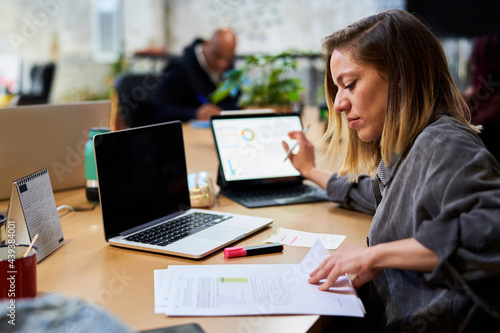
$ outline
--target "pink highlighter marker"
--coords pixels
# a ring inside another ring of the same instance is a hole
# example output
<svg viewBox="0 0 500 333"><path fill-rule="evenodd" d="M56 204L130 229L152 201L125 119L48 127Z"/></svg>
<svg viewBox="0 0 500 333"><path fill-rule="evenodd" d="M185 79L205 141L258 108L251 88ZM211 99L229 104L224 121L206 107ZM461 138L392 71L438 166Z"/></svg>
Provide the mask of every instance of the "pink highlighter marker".
<svg viewBox="0 0 500 333"><path fill-rule="evenodd" d="M245 247L232 247L224 249L224 253L225 257L229 258L247 256L263 254L272 253L282 252L284 248L282 244L276 243L260 245L255 246Z"/></svg>

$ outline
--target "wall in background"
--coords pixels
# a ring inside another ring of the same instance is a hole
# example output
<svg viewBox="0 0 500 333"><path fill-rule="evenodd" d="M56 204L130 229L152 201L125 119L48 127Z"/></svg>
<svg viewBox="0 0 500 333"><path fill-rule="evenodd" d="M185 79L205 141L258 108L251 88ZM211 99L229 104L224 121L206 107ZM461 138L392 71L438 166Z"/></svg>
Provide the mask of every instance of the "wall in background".
<svg viewBox="0 0 500 333"><path fill-rule="evenodd" d="M404 1L396 0L254 0L194 0L190 1L180 0L166 0L165 5L168 9L168 18L170 33L170 39L167 44L172 52L177 53L182 52L182 48L196 37L209 37L212 31L217 27L230 26L236 30L239 39L238 50L239 54L256 53L268 53L279 52L291 48L306 50L320 51L322 39L336 30L363 17L377 12L387 8L404 8Z"/></svg>
<svg viewBox="0 0 500 333"><path fill-rule="evenodd" d="M29 85L29 68L34 64L55 61L57 65L55 79L52 92L52 100L56 102L106 97L109 89L109 76L112 69L109 63L95 62L92 53L92 38L93 0L42 0L38 1L24 0L1 0L0 5L0 54L17 54L22 60L23 73L22 78L24 91ZM153 46L165 48L165 22L164 3L159 0L120 0L123 38L122 42L124 54L131 54L135 51Z"/></svg>

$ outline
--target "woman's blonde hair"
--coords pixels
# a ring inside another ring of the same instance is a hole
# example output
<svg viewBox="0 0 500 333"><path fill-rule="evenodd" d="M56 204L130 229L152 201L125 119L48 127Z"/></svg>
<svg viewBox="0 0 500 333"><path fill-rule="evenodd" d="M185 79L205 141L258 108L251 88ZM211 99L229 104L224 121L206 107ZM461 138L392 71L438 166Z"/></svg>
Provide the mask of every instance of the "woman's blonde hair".
<svg viewBox="0 0 500 333"><path fill-rule="evenodd" d="M386 165L391 162L393 153L402 154L408 148L423 129L443 114L447 114L477 131L476 127L470 124L466 117L470 117L467 106L451 77L444 52L438 40L428 28L410 13L399 10L389 10L363 19L325 38L324 42L326 71L325 82L326 99L329 110L329 124L323 139L330 141L328 156L343 156L343 163L340 168L339 177L348 174L351 181L358 180L358 167L363 164L374 170L382 159ZM335 48L349 52L354 61L375 67L388 81L388 99L384 126L381 138L373 142L362 142L354 129L348 129L344 113L335 113L333 106L338 87L333 83L330 65L330 60ZM348 130L347 135L342 138L342 132Z"/></svg>

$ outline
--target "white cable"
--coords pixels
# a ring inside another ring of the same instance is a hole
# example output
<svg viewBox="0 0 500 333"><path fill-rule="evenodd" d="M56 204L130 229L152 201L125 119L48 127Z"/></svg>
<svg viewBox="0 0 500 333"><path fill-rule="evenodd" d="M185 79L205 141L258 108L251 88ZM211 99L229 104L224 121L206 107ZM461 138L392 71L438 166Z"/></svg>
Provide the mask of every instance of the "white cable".
<svg viewBox="0 0 500 333"><path fill-rule="evenodd" d="M57 210L58 212L63 209L67 209L71 211L75 211L75 209L68 205L62 205L58 207L57 206Z"/></svg>

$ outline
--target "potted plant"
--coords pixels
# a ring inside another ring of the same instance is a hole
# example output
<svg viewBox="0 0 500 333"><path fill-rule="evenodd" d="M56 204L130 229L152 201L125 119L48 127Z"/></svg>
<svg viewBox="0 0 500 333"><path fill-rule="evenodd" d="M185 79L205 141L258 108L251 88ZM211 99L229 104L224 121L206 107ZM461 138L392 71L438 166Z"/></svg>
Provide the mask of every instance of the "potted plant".
<svg viewBox="0 0 500 333"><path fill-rule="evenodd" d="M248 55L243 58L243 65L237 68L232 69L225 73L223 79L211 97L211 102L215 104L230 95L234 97L239 94L238 105L243 108L272 108L278 111L292 111L300 99L300 92L304 89L300 79L289 77L285 75L297 69L297 59L293 56L297 53L288 52L284 52L276 55Z"/></svg>

